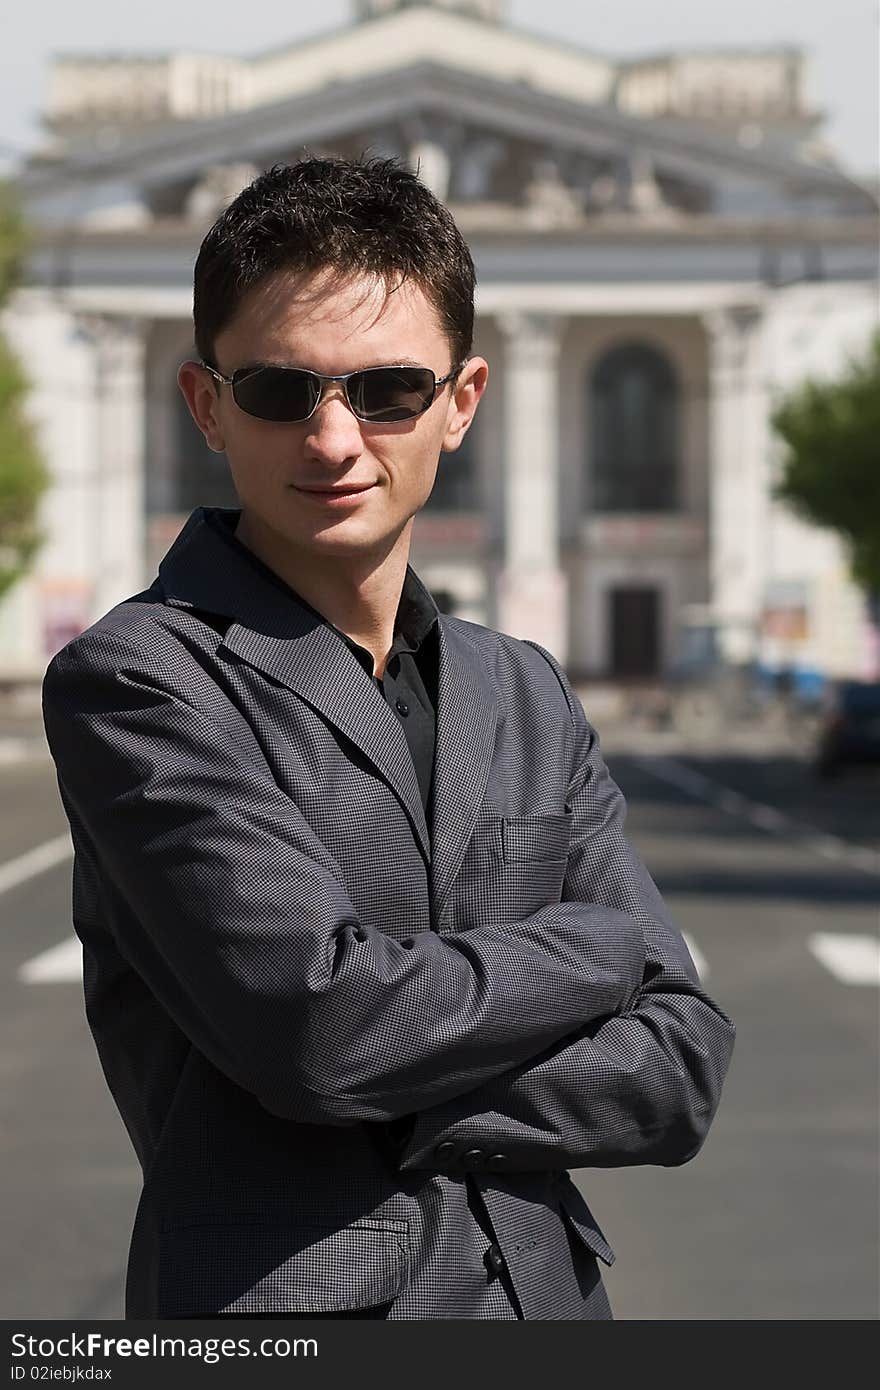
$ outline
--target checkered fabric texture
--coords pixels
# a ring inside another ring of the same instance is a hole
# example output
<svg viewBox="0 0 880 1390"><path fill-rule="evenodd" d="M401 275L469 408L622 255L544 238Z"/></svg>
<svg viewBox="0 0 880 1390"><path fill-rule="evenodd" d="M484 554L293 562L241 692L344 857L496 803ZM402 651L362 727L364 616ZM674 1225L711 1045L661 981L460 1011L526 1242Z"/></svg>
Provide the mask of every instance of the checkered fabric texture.
<svg viewBox="0 0 880 1390"><path fill-rule="evenodd" d="M144 1173L128 1259L126 1318L378 1310L389 1319L610 1319L597 1259L610 1264L614 1254L567 1170L573 1167L684 1163L698 1152L718 1105L735 1029L708 994L650 876L623 835L625 804L602 759L597 736L559 663L539 646L441 614L432 844L411 757L398 719L338 633L228 547L197 508L168 552L151 587L116 606L52 658L43 681L43 718L75 847L71 915L83 946L86 1013L106 1078ZM415 1126L399 1148L389 1140L388 1122L411 1114Z"/></svg>

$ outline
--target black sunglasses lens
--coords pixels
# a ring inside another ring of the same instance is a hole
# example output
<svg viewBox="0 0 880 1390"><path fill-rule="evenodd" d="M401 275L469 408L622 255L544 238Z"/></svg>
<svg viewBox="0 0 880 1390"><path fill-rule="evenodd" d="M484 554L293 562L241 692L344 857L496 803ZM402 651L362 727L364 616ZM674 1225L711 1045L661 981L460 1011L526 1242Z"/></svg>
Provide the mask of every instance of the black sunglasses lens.
<svg viewBox="0 0 880 1390"><path fill-rule="evenodd" d="M296 369L265 367L233 377L233 396L240 409L257 418L272 422L294 422L304 420L311 414L318 397L319 383L310 373Z"/></svg>
<svg viewBox="0 0 880 1390"><path fill-rule="evenodd" d="M423 412L433 401L435 386L434 374L430 369L415 367L390 367L369 369L352 375L348 382L348 395L353 411L363 420L378 423L388 423L409 419Z"/></svg>

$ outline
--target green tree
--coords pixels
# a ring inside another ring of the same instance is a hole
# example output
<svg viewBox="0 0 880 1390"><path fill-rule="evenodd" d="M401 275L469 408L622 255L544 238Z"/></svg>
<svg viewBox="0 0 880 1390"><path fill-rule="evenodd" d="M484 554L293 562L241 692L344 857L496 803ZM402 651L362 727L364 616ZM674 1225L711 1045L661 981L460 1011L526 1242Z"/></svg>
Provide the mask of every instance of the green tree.
<svg viewBox="0 0 880 1390"><path fill-rule="evenodd" d="M864 358L852 358L837 379L826 382L807 381L777 404L771 416L772 425L786 446L781 478L774 490L777 497L789 503L794 511L817 525L838 531L849 550L853 580L863 589L876 615L880 589L880 332L876 332Z"/></svg>
<svg viewBox="0 0 880 1390"><path fill-rule="evenodd" d="M0 336L0 597L26 573L34 556L47 537L37 523L39 499L50 483L50 475L39 451L32 426L25 413L24 406L28 385L20 366L6 342ZM25 229L13 191L9 183L0 183L0 307L20 278L26 243Z"/></svg>

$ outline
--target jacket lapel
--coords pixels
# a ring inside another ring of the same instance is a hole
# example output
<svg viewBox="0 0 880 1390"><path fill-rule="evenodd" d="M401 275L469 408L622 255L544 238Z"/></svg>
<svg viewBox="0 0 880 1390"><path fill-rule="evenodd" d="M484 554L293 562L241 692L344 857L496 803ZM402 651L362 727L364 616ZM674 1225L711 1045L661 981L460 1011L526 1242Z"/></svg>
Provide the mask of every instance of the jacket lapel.
<svg viewBox="0 0 880 1390"><path fill-rule="evenodd" d="M354 655L329 625L319 625L287 638L271 636L236 621L228 630L220 645L296 693L361 751L394 792L407 813L426 862L430 859L430 841L415 770L401 724Z"/></svg>
<svg viewBox="0 0 880 1390"><path fill-rule="evenodd" d="M168 604L226 615L232 619L220 646L290 690L324 717L359 750L402 803L431 875L432 907L437 923L474 828L493 755L496 713L494 689L484 674L480 658L463 632L440 615L437 723L433 797L434 844L432 848L412 759L401 724L338 632L255 556L245 555L206 521L207 508L196 508L159 566L159 581Z"/></svg>

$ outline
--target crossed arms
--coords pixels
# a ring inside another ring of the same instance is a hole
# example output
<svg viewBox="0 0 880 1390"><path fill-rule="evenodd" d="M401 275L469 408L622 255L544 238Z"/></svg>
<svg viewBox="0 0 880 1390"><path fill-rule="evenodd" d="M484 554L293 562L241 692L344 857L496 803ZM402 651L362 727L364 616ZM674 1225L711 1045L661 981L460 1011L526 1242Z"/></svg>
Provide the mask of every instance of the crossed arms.
<svg viewBox="0 0 880 1390"><path fill-rule="evenodd" d="M438 1167L432 1149L449 1130L507 1143L516 1167L565 1167L580 1162L682 1162L699 1146L716 1106L732 1043L731 1021L704 995L680 937L668 922L658 893L621 836L621 795L604 771L592 731L580 713L578 764L568 793L574 816L565 900L524 919L442 936L415 926L408 945L359 922L335 863L294 804L221 723L192 706L173 662L145 661L136 643L104 632L72 642L50 662L43 684L44 722L75 844L100 865L107 922L117 949L146 983L178 1027L213 1064L278 1116L299 1122L348 1125L418 1113L413 1135L401 1155L402 1167Z"/></svg>
<svg viewBox="0 0 880 1390"><path fill-rule="evenodd" d="M625 801L600 755L598 741L562 668L546 650L531 642L551 665L565 693L576 735L574 771L565 802L573 808L573 827L562 901L590 902L630 913L644 931L645 963L643 979L627 1004L608 1017L587 1020L574 1035L452 1102L418 1113L398 1156L402 1170L436 1167L436 1147L456 1145L446 1168L468 1169L467 1155L477 1148L489 1153L500 1147L512 1171L648 1164L672 1165L684 1163L698 1153L717 1109L735 1038L734 1023L700 987L698 973L651 877L624 837Z"/></svg>

